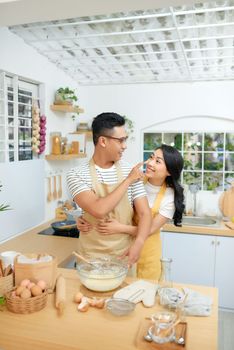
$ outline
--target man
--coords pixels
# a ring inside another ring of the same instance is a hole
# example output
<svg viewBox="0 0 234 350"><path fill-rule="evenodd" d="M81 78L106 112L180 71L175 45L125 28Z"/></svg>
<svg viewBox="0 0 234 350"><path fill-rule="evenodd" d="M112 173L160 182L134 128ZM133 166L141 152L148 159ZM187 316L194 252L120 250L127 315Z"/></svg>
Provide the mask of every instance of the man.
<svg viewBox="0 0 234 350"><path fill-rule="evenodd" d="M142 173L140 170L140 164L131 170L130 166L120 160L126 147L127 136L124 125L126 120L121 116L115 113L102 113L95 118L92 123L93 139L95 149L92 159L87 163L77 168L72 169L68 174L67 178L68 186L74 200L84 211L83 219L90 224L88 232L80 231L79 246L79 251L84 254L85 253L95 256L106 254L117 256L128 255L129 265L134 264L138 259L145 240L150 232L151 222L151 215L143 185L141 181ZM124 233L120 234L104 235L99 233L96 228L100 220L106 220L115 218L122 223L131 224L133 215L133 206L139 218L138 231L134 241L132 236Z"/></svg>

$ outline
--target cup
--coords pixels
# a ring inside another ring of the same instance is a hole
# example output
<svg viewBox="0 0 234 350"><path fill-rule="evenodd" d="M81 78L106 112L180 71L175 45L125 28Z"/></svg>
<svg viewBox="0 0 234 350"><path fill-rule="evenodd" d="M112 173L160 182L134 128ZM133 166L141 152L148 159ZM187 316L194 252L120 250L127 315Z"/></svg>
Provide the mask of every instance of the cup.
<svg viewBox="0 0 234 350"><path fill-rule="evenodd" d="M4 270L7 266L11 265L12 268L14 268L14 260L16 256L20 254L19 252L13 251L6 251L1 253L0 254L0 258L2 262L2 263Z"/></svg>

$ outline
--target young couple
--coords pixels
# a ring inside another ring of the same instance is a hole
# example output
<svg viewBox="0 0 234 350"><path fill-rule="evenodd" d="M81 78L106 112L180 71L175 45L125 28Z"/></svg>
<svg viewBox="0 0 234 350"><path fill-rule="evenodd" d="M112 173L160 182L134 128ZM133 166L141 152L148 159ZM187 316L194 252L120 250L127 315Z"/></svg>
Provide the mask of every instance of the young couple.
<svg viewBox="0 0 234 350"><path fill-rule="evenodd" d="M183 199L183 187L178 183L183 166L183 159L178 151L171 146L163 145L155 151L147 161L145 175L140 171L141 162L131 170L128 164L119 159L126 148L127 135L124 127L125 119L116 113L102 113L94 119L92 124L93 138L95 149L92 159L80 167L72 169L68 174L68 186L74 200L83 210L85 214L77 221L80 232L79 244L78 248L81 253L96 256L106 254L117 256L128 256L130 266L138 261L137 266L137 276L143 278L158 279L160 274L161 243L160 238L160 229L168 220L173 218L175 225L180 225L184 208Z"/></svg>

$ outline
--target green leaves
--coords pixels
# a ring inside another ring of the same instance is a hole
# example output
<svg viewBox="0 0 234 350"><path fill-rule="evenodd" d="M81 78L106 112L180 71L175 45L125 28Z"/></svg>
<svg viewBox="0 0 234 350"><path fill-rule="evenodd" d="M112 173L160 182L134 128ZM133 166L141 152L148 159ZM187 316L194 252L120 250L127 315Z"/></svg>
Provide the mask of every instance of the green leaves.
<svg viewBox="0 0 234 350"><path fill-rule="evenodd" d="M0 212L4 211L9 210L11 209L9 205L7 205L1 204L0 207ZM2 186L0 183L0 192L1 190Z"/></svg>

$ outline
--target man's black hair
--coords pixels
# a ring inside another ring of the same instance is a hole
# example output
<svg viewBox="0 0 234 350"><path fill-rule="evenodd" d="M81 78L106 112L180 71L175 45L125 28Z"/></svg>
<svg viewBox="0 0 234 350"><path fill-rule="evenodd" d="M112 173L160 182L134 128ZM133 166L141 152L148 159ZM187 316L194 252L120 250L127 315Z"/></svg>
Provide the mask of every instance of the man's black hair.
<svg viewBox="0 0 234 350"><path fill-rule="evenodd" d="M104 112L95 117L92 123L93 140L94 144L95 145L96 145L100 136L102 136L106 135L111 136L113 128L115 127L119 127L125 125L125 118L116 113L112 112Z"/></svg>

